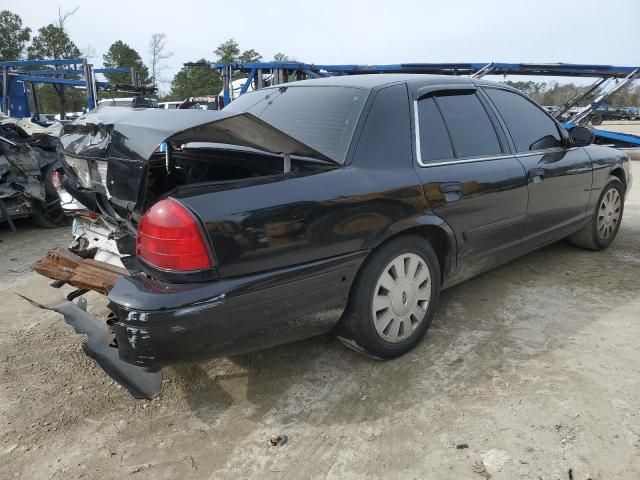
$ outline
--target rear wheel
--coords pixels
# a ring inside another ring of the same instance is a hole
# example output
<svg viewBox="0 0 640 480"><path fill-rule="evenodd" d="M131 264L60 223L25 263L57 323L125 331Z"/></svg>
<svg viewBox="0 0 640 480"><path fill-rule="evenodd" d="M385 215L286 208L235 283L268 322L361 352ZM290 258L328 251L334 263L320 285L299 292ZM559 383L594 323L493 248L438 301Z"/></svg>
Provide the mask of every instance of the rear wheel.
<svg viewBox="0 0 640 480"><path fill-rule="evenodd" d="M594 211L591 216L588 223L580 230L569 237L568 240L575 245L592 250L600 250L609 246L616 236L620 226L624 209L624 189L623 185L619 179L612 176L603 190L599 198Z"/></svg>
<svg viewBox="0 0 640 480"><path fill-rule="evenodd" d="M414 347L425 334L432 320L438 301L440 286L440 271L437 256L425 238L411 235L398 238L384 245L374 252L361 269L352 288L347 309L338 328L338 336L345 345L367 355L384 359L393 358L405 353Z"/></svg>

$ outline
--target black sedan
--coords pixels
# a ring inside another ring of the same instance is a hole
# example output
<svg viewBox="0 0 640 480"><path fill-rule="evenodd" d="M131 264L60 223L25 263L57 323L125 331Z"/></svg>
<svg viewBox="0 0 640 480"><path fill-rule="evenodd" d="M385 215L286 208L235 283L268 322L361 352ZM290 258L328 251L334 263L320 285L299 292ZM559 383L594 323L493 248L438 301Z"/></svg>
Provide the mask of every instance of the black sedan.
<svg viewBox="0 0 640 480"><path fill-rule="evenodd" d="M240 353L332 331L348 346L375 358L393 358L410 350L422 339L432 320L441 290L561 238L594 251L606 248L617 235L631 178L627 156L618 150L594 145L591 130L577 126L567 132L546 112L522 94L502 84L459 77L381 74L320 79L286 84L245 94L220 112L99 108L65 127L59 142L64 158L63 187L86 208L76 217L74 253L126 267L106 289L113 314L103 332L104 343L90 339L88 351L135 393L155 394L154 388L142 388L130 365L143 366L145 373L176 362ZM67 321L85 333L93 320L81 308L61 307ZM62 279L74 285L73 276Z"/></svg>

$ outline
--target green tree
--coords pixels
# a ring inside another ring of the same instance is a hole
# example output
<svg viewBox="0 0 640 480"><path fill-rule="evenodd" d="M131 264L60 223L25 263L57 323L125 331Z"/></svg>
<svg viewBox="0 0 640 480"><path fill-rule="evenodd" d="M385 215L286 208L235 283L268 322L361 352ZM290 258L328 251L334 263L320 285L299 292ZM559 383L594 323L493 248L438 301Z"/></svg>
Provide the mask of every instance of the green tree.
<svg viewBox="0 0 640 480"><path fill-rule="evenodd" d="M138 52L127 44L118 39L110 47L107 53L103 55L103 63L106 68L134 67L139 76L141 83L145 86L149 81L149 73L148 69L143 62ZM114 73L105 75L108 81L113 84L128 84L132 82L130 73Z"/></svg>
<svg viewBox="0 0 640 480"><path fill-rule="evenodd" d="M81 54L78 48L63 29L50 23L45 27L38 29L38 35L33 37L33 42L28 48L28 55L30 59L53 59L78 58Z"/></svg>
<svg viewBox="0 0 640 480"><path fill-rule="evenodd" d="M250 63L259 62L261 61L263 57L257 51L253 49L248 49L250 50L246 50L239 56L238 61L244 63Z"/></svg>
<svg viewBox="0 0 640 480"><path fill-rule="evenodd" d="M545 82L523 81L515 81L517 82L509 81L505 81L504 83L510 86L519 90L529 96L534 97L541 94L545 90L547 86Z"/></svg>
<svg viewBox="0 0 640 480"><path fill-rule="evenodd" d="M232 63L237 61L239 57L240 53L240 49L238 44L235 39L231 38L225 42L221 43L214 52L217 56L217 62L222 63Z"/></svg>
<svg viewBox="0 0 640 480"><path fill-rule="evenodd" d="M21 17L7 10L3 10L0 14L0 46L0 61L6 61L19 60L22 56L26 42L30 40L31 29L27 27L23 28Z"/></svg>
<svg viewBox="0 0 640 480"><path fill-rule="evenodd" d="M201 59L196 63L202 63L207 66L184 67L176 74L171 84L171 91L165 100L182 100L188 97L213 95L218 94L222 86L222 84L219 73L215 70L209 67L205 59Z"/></svg>
<svg viewBox="0 0 640 480"><path fill-rule="evenodd" d="M276 61L289 61L290 59L288 55L282 52L279 52L275 54L273 60Z"/></svg>
<svg viewBox="0 0 640 480"><path fill-rule="evenodd" d="M33 37L32 43L28 48L28 55L29 59L54 59L77 58L81 55L80 51L67 34L64 29L59 26L50 24L38 30L38 35ZM61 117L64 117L67 110L67 96L63 85L42 85L38 89L43 111L48 107L48 100L49 93L52 87L58 97ZM70 104L74 110L78 110L78 101L82 98L82 94L72 89L69 96Z"/></svg>

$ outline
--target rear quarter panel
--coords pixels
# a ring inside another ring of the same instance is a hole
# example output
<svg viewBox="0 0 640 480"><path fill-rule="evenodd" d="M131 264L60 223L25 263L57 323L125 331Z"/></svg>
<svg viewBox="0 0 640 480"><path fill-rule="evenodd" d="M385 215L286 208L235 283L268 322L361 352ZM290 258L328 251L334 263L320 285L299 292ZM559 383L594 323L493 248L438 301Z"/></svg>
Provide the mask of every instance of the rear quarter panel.
<svg viewBox="0 0 640 480"><path fill-rule="evenodd" d="M364 127L356 140L357 146L347 165L319 173L303 176L293 174L277 177L272 181L222 190L205 188L180 197L204 222L216 256L220 276L228 277L289 266L372 248L385 238L395 225L409 225L411 218L423 217L427 211L426 198L412 165L412 149L409 104L406 84L397 84L375 92L370 106L363 114Z"/></svg>
<svg viewBox="0 0 640 480"><path fill-rule="evenodd" d="M378 236L396 222L416 215L426 207L422 188L416 185L410 170L395 171L366 169L350 166L309 176L284 178L270 183L208 193L204 192L181 199L201 218L210 237L221 278L280 268L367 249L370 238Z"/></svg>

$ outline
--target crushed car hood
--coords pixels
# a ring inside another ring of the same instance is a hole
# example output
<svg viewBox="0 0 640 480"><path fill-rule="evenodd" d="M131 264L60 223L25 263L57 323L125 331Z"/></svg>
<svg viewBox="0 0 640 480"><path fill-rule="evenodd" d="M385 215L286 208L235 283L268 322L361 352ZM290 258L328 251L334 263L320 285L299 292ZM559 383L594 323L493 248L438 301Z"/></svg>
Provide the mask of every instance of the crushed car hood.
<svg viewBox="0 0 640 480"><path fill-rule="evenodd" d="M161 143L170 142L178 145L190 142L201 142L225 144L248 147L276 154L287 154L312 158L338 163L332 159L249 113L217 111L193 110L138 109L118 107L100 107L80 117L70 124L64 126L60 139L60 145L64 154L82 158L95 159L118 158L130 160L148 160Z"/></svg>

